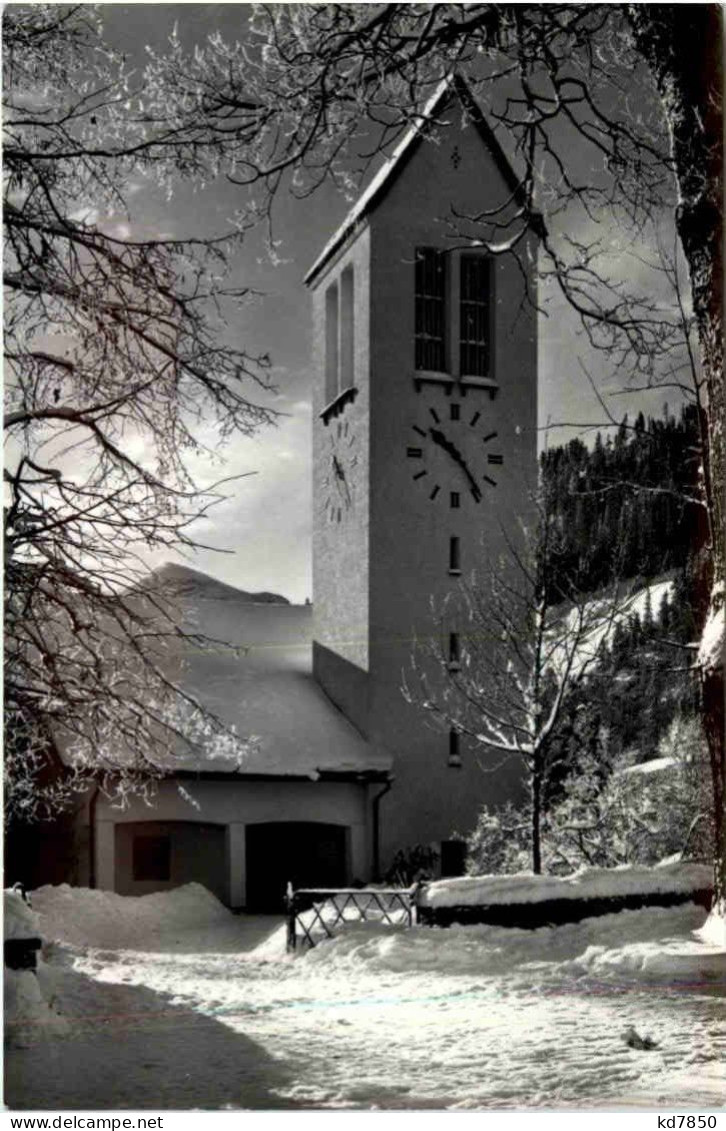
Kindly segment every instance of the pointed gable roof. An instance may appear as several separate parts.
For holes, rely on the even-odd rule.
[[[449,75],[440,82],[421,113],[420,120],[408,128],[388,159],[382,166],[358,199],[304,277],[304,282],[310,286],[324,266],[366,217],[381,201],[422,141],[426,124],[456,95],[483,141],[510,190],[516,196],[521,190],[521,183],[483,114],[467,82],[461,75]]]

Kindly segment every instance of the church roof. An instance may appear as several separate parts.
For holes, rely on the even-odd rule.
[[[239,737],[253,739],[251,750],[239,766],[239,775],[314,777],[321,775],[381,774],[390,769],[390,760],[381,758],[320,688],[311,673],[312,633],[312,607],[248,604],[195,599],[196,624],[193,629],[229,642],[230,648],[218,647],[211,651],[189,650],[182,675],[183,687],[228,725],[234,726]],[[224,759],[185,756],[175,763],[175,769],[202,772],[225,772]],[[232,649],[236,645],[243,649],[238,653]]]
[[[453,74],[440,82],[421,112],[420,121],[411,125],[405,132],[387,160],[381,167],[326,244],[303,279],[309,286],[326,263],[356,229],[368,213],[376,207],[402,170],[423,138],[426,124],[455,94],[458,98],[491,154],[513,195],[520,190],[520,182],[464,78]]]
[[[204,649],[189,638],[171,652],[163,665],[170,679],[244,739],[252,739],[249,754],[240,759],[223,744],[211,738],[203,752],[180,751],[174,758],[150,755],[150,760],[171,773],[247,777],[313,778],[329,775],[337,777],[385,777],[392,766],[389,758],[378,753],[321,690],[311,673],[312,633],[312,607],[272,601],[266,592],[259,603],[250,595],[190,569],[164,566],[153,575],[149,590],[159,597],[173,599],[184,631],[219,643]],[[59,736],[59,752],[68,761],[71,751],[64,751],[63,736]],[[113,751],[116,762],[123,762],[123,751]]]

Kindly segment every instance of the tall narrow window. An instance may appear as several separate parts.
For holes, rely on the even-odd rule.
[[[417,370],[446,371],[446,259],[444,254],[432,248],[418,248],[416,252],[415,277],[415,366]]]
[[[341,276],[340,315],[340,376],[339,391],[352,387],[354,383],[354,278],[352,266],[347,266]]]
[[[460,539],[457,537],[451,537],[449,545],[449,571],[457,573],[461,571],[460,556]]]
[[[460,640],[458,632],[451,632],[449,635],[449,668],[460,668]]]
[[[489,375],[491,347],[490,319],[491,279],[491,265],[489,259],[481,255],[462,254],[460,260],[460,374],[471,376],[484,376]]]
[[[328,404],[337,396],[339,391],[338,384],[338,289],[337,284],[333,284],[327,289],[325,304],[325,397]]]
[[[462,765],[460,753],[460,737],[458,732],[452,729],[449,733],[449,747],[448,766],[458,768]]]

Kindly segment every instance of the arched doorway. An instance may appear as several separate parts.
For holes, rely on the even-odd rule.
[[[313,822],[271,822],[246,826],[246,848],[247,910],[265,913],[276,913],[283,910],[286,886],[289,881],[296,887],[340,887],[346,885],[348,868],[348,829],[344,826]]]

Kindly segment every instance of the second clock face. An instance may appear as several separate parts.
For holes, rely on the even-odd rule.
[[[411,468],[412,477],[427,493],[429,500],[443,502],[453,508],[462,507],[464,503],[479,504],[482,500],[484,492],[497,486],[497,475],[504,462],[497,430],[488,426],[481,410],[448,400],[442,407],[427,406],[419,420],[411,426],[406,442],[406,458]]]
[[[327,464],[323,481],[325,490],[324,505],[328,521],[340,523],[353,507],[354,502],[358,454],[355,434],[349,423],[339,421],[331,423],[328,442]]]

